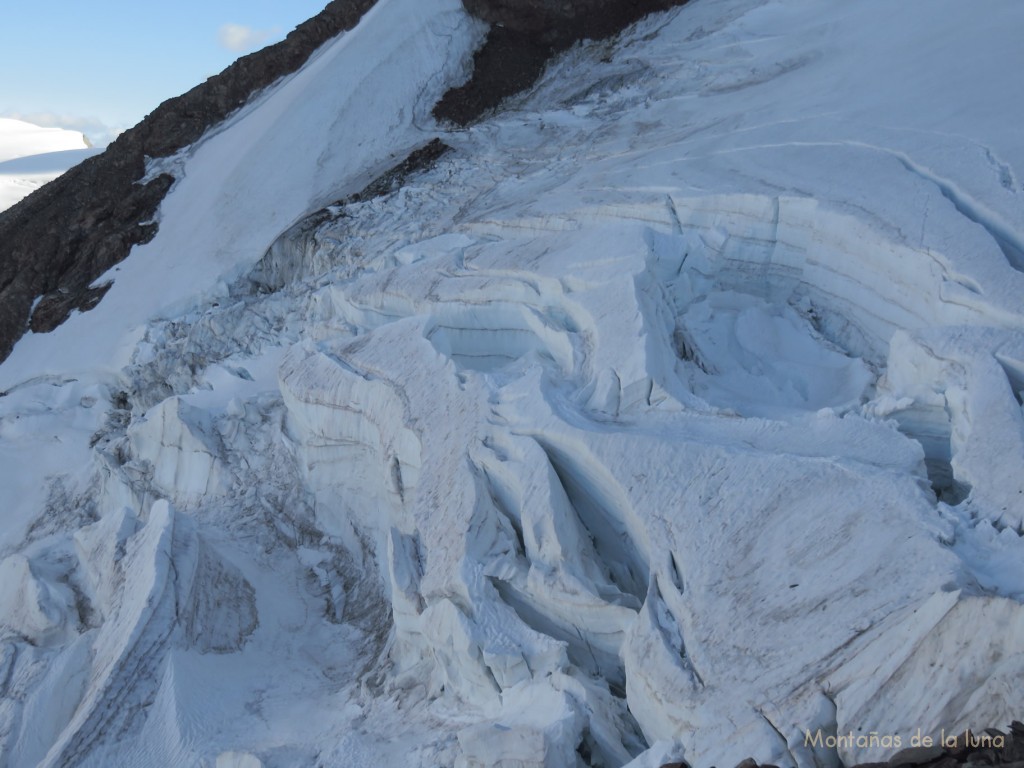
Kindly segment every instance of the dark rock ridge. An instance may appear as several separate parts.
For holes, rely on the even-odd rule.
[[[469,12],[492,24],[500,25],[512,31],[528,34],[550,44],[565,46],[584,38],[597,39],[613,34],[647,14],[683,4],[680,0],[463,0],[464,5]]]
[[[90,287],[103,273],[127,257],[133,246],[150,242],[159,227],[152,219],[175,179],[166,173],[142,183],[147,158],[169,157],[194,142],[244,104],[258,91],[300,68],[318,46],[355,25],[376,0],[332,0],[321,13],[299,26],[282,42],[242,58],[221,73],[179,97],[167,101],[135,127],[122,134],[103,154],[87,160],[0,215],[0,363],[8,356],[17,340],[28,330],[47,333],[63,323],[73,310],[88,311],[101,300],[109,285]],[[464,125],[534,82],[550,56],[583,37],[602,37],[619,30],[649,12],[680,4],[686,0],[577,0],[568,3],[549,0],[463,0],[467,10],[494,25],[487,44],[477,53],[475,73],[469,84],[452,90],[438,106],[437,117]]]
[[[100,300],[106,288],[88,288],[99,276],[126,257],[134,245],[149,242],[158,229],[152,218],[174,180],[167,173],[142,184],[146,159],[168,157],[194,142],[244,104],[255,93],[300,68],[320,45],[355,25],[376,0],[332,0],[321,13],[297,27],[284,41],[242,58],[220,73],[183,95],[166,101],[138,125],[122,134],[104,153],[85,161],[0,215],[0,361],[6,358],[24,331],[47,332],[61,324],[76,309],[86,311]]]
[[[504,99],[529,87],[536,81],[551,57],[582,39],[600,39],[616,33],[647,14],[685,4],[686,0],[575,0],[568,2],[557,0],[462,0],[467,10],[492,25],[484,45],[475,53],[472,78],[466,84],[450,90],[434,108],[434,117],[464,127],[499,105]]]
[[[540,77],[547,62],[557,51],[557,47],[532,34],[494,25],[490,30],[482,47],[475,52],[472,77],[464,84],[449,90],[434,107],[433,114],[438,121],[452,123],[458,126],[467,126],[498,106],[507,98],[528,88]]]

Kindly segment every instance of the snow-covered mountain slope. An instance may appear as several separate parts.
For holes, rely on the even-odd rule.
[[[9,118],[0,118],[0,162],[5,162],[12,159],[59,151],[84,149],[90,146],[82,133],[58,128],[45,128],[22,121]]]
[[[188,150],[164,164],[179,180],[161,206],[159,234],[100,280],[114,283],[100,304],[48,334],[28,334],[0,368],[0,481],[7,492],[0,546],[0,753],[8,766],[317,765],[599,766],[734,765],[747,756],[785,766],[834,766],[884,758],[915,734],[1005,725],[1024,710],[1024,309],[1024,146],[1016,87],[1024,7],[1007,0],[980,14],[953,0],[837,4],[800,0],[700,0],[643,21],[616,40],[582,45],[557,59],[534,90],[467,130],[444,130],[427,117],[441,92],[460,81],[483,30],[454,0],[382,0],[355,27]],[[453,150],[384,197],[348,196],[436,136]],[[880,738],[808,742],[816,732]]]
[[[26,196],[35,189],[52,180],[82,160],[97,153],[80,132],[54,128],[43,128],[23,121],[0,117],[0,211],[7,209]]]

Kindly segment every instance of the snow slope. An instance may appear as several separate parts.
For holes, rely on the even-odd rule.
[[[9,765],[261,765],[654,766],[678,758],[696,766],[734,765],[747,756],[785,766],[833,766],[888,758],[895,737],[1004,725],[1024,710],[1024,409],[1024,254],[1022,105],[1014,100],[1024,6],[995,0],[983,16],[952,0],[829,4],[803,0],[700,0],[644,21],[615,41],[581,45],[556,61],[533,91],[469,130],[445,131],[426,118],[436,97],[461,78],[481,31],[454,0],[382,0],[360,24],[168,165],[180,179],[160,209],[160,234],[105,277],[115,283],[98,307],[46,335],[27,335],[0,368],[0,479],[8,492],[0,550],[0,753]],[[394,194],[303,217],[347,195],[436,135],[455,150]],[[893,736],[831,748],[807,743],[819,731]]]
[[[100,151],[93,148],[80,132],[54,128],[44,128],[21,121],[7,118],[0,118],[0,211],[7,209],[39,187],[57,177],[76,164]]]

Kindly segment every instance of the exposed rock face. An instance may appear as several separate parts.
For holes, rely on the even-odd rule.
[[[465,126],[477,120],[508,97],[527,88],[536,81],[556,49],[554,45],[544,41],[539,35],[511,30],[505,27],[492,26],[484,45],[474,55],[473,74],[469,81],[448,91],[434,107],[433,115],[439,121]]]
[[[585,38],[598,39],[616,33],[646,14],[684,4],[687,0],[580,0],[573,2],[558,2],[554,0],[462,0],[468,11],[493,25],[485,44],[475,54],[472,78],[468,83],[450,90],[435,107],[434,117],[463,126],[474,121],[508,97],[530,87],[541,74],[547,61],[556,53]]]
[[[613,33],[646,14],[682,4],[679,0],[463,0],[468,11],[493,24],[499,24],[511,30],[539,36],[548,42],[565,43],[584,38],[597,38]]]
[[[101,300],[109,285],[92,286],[97,278],[128,255],[134,245],[148,243],[159,228],[153,217],[175,178],[165,173],[144,181],[146,158],[168,157],[194,142],[244,104],[254,93],[298,69],[321,44],[355,25],[376,0],[332,0],[321,13],[299,26],[282,42],[242,58],[221,73],[183,95],[163,103],[140,124],[121,135],[102,155],[86,161],[0,215],[0,361],[6,358],[23,332],[49,332],[64,322],[73,310],[88,311]],[[551,54],[579,39],[609,35],[650,12],[681,4],[680,0],[581,0],[573,3],[548,0],[463,0],[468,11],[501,29],[478,56],[472,83],[452,92],[436,116],[464,125],[507,97],[533,83]]]
[[[88,310],[102,297],[104,289],[89,289],[94,280],[126,257],[134,245],[148,242],[156,235],[157,225],[151,220],[174,179],[165,173],[142,184],[147,158],[167,157],[199,139],[205,131],[245,104],[252,94],[298,69],[321,44],[355,25],[376,0],[332,0],[321,13],[299,26],[282,42],[240,59],[223,72],[181,96],[165,102],[137,126],[121,135],[102,155],[89,159],[0,215],[0,360],[5,359],[24,331],[46,332],[60,325],[74,309]],[[32,311],[36,297],[44,297]]]

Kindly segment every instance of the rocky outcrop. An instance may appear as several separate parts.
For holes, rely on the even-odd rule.
[[[502,26],[513,31],[537,36],[547,42],[564,45],[585,38],[600,38],[616,32],[646,14],[683,4],[678,0],[557,0],[463,0],[468,11],[490,23]]]
[[[85,311],[99,302],[106,289],[89,287],[108,269],[125,258],[134,245],[148,242],[156,235],[155,211],[175,180],[167,173],[144,181],[147,158],[169,157],[195,141],[245,103],[256,92],[298,69],[321,44],[355,25],[376,0],[332,0],[321,13],[299,26],[282,42],[238,60],[225,71],[179,97],[166,101],[138,125],[123,134],[101,155],[89,159],[0,215],[0,360],[6,358],[18,338],[28,329],[43,333],[60,325],[74,309]]]
[[[647,14],[684,4],[687,0],[577,0],[570,2],[551,0],[462,0],[466,10],[493,25],[484,44],[475,54],[472,78],[468,82],[449,91],[435,107],[434,117],[462,126],[474,121],[509,97],[533,85],[552,56],[581,39],[599,39],[613,34]]]
[[[88,311],[101,300],[109,285],[94,285],[98,278],[128,255],[134,245],[147,243],[156,235],[158,224],[153,217],[175,179],[168,173],[146,178],[146,159],[169,157],[194,142],[244,104],[256,92],[298,69],[321,44],[355,25],[376,0],[332,0],[321,13],[299,26],[286,40],[238,60],[225,71],[179,97],[167,101],[135,127],[122,134],[103,154],[87,160],[0,215],[0,362],[7,357],[18,339],[28,330],[43,333],[60,326],[74,310]],[[680,0],[584,0],[572,3],[549,0],[464,0],[467,10],[495,27],[476,59],[474,77],[467,85],[452,90],[439,105],[436,117],[464,125],[535,81],[549,57],[579,39],[609,35],[647,13],[680,4]]]

